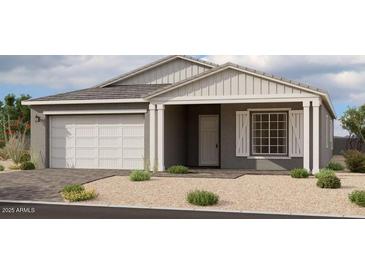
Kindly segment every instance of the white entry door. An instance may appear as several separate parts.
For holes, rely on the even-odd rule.
[[[49,145],[50,153],[50,168],[77,168],[100,169],[144,169],[144,115],[132,114],[134,115],[81,115],[51,116],[49,125],[50,131],[50,141]]]
[[[199,118],[199,166],[218,166],[219,164],[219,115],[200,115]]]

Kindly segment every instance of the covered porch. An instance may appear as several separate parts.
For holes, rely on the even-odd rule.
[[[287,171],[291,169],[303,167],[314,173],[320,169],[319,142],[320,107],[321,103],[320,98],[290,99],[286,98],[279,100],[249,100],[245,99],[224,101],[188,101],[182,102],[170,101],[151,103],[149,107],[148,119],[149,127],[149,170],[162,171],[173,165],[181,164],[194,169],[205,168],[214,169],[232,169],[259,172],[268,171]],[[266,117],[272,121],[265,121]]]

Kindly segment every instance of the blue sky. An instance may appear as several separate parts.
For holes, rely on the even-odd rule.
[[[37,97],[56,93],[89,87],[160,58],[161,56],[148,55],[104,56],[80,56],[64,55],[45,56],[0,56],[0,101],[7,93],[24,94],[29,94],[33,97]],[[213,62],[221,64],[229,61],[279,76],[309,84],[328,91],[339,117],[348,106],[357,106],[365,103],[365,56],[284,56],[262,56],[244,55],[239,56],[225,55],[201,55],[195,56]],[[337,121],[335,128],[335,135],[346,135]]]

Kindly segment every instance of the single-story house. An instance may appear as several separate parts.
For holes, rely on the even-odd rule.
[[[335,113],[329,95],[324,91],[310,86],[230,63],[219,65],[186,56],[169,56],[90,88],[27,100],[22,103],[31,107],[31,147],[34,153],[38,153],[42,166],[48,168],[131,169],[146,169],[162,171],[170,166],[178,164],[194,167],[215,167],[225,169],[284,170],[303,167],[310,171],[315,172],[326,165],[332,157],[333,143],[333,124]]]

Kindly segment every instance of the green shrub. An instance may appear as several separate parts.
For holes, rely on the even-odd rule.
[[[219,196],[216,194],[212,192],[201,190],[194,190],[196,191],[192,191],[187,194],[187,201],[191,204],[202,206],[206,206],[213,205],[217,204],[219,200]]]
[[[341,182],[339,178],[336,175],[332,174],[328,174],[326,175],[322,175],[318,178],[317,182],[317,186],[321,188],[330,188],[334,189],[342,187],[341,186]]]
[[[315,178],[319,179],[319,178],[327,176],[334,176],[336,175],[334,171],[330,169],[325,168],[327,169],[322,169],[317,173],[315,174]]]
[[[292,169],[290,172],[291,177],[296,178],[307,178],[309,177],[309,173],[306,169],[302,168],[295,168],[297,169]]]
[[[67,200],[71,202],[82,201],[89,200],[94,198],[98,195],[97,194],[94,190],[86,190],[84,186],[79,184],[69,184],[65,186],[64,187],[62,191],[62,196],[63,196],[65,200]]]
[[[67,184],[69,185],[65,185],[62,191],[63,193],[70,192],[75,192],[84,191],[85,189],[83,185],[77,184]]]
[[[133,170],[129,177],[131,181],[143,181],[150,180],[151,175],[150,172],[142,170],[135,170],[134,172]]]
[[[33,170],[35,169],[35,165],[31,162],[23,162],[22,164],[21,162],[20,169],[23,170]]]
[[[95,198],[97,195],[94,189],[89,191],[87,190],[83,190],[81,191],[77,191],[63,192],[62,194],[64,198],[65,199],[71,202],[82,201],[89,200]]]
[[[349,150],[344,153],[345,161],[347,168],[352,172],[354,172],[365,173],[365,154],[360,152],[361,151],[353,150]]]
[[[189,172],[189,169],[186,167],[182,165],[174,165],[176,166],[172,166],[167,169],[168,172],[174,174],[185,174]]]
[[[349,194],[349,197],[350,201],[360,206],[365,207],[365,191],[353,191],[353,192]]]
[[[341,163],[330,161],[327,166],[326,169],[330,169],[335,171],[339,171],[344,170],[344,166]]]
[[[28,152],[24,152],[22,156],[20,158],[20,163],[29,162],[31,161],[31,156]]]
[[[3,165],[0,165],[0,171],[4,171],[5,169]]]

